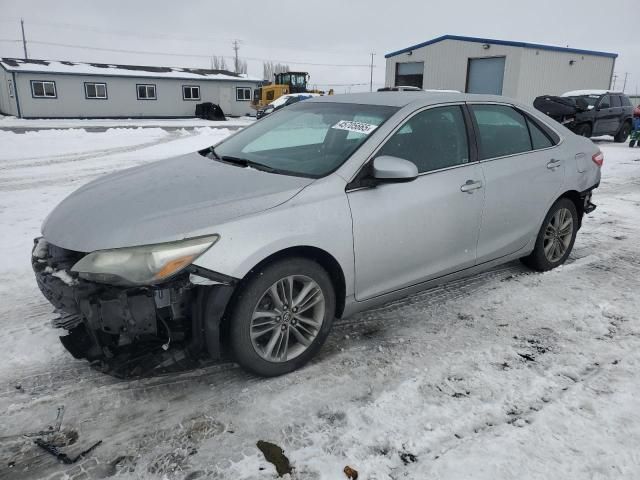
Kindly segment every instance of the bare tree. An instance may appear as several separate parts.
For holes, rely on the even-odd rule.
[[[287,72],[290,70],[289,66],[285,64],[276,63],[269,61],[267,62],[263,62],[263,79],[273,82],[274,80],[274,75],[278,73],[282,73]]]
[[[213,62],[213,68],[216,70],[227,70],[227,67],[225,59],[223,56],[215,56],[215,54],[212,58]]]
[[[239,59],[238,62],[238,69],[236,73],[245,74],[247,74],[248,65],[246,60]]]

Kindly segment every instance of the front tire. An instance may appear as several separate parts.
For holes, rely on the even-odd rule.
[[[234,302],[230,319],[230,344],[236,361],[243,368],[257,375],[269,377],[285,374],[299,368],[308,362],[319,350],[328,336],[334,318],[336,301],[334,289],[328,273],[317,262],[304,258],[291,258],[269,264],[256,270],[242,287]]]
[[[614,136],[614,141],[617,143],[622,143],[626,142],[626,141],[629,136],[631,132],[631,126],[630,122],[626,121],[623,125],[619,132]]]
[[[574,244],[579,224],[579,220],[575,204],[569,198],[562,198],[555,202],[547,214],[536,239],[534,250],[529,256],[522,259],[524,264],[537,271],[548,271],[564,263],[570,254]]]

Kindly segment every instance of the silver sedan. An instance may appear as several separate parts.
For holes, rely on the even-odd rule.
[[[283,374],[304,365],[322,346],[336,317],[341,318],[438,284],[518,258],[535,270],[551,270],[567,260],[585,213],[592,212],[591,193],[599,184],[603,155],[591,141],[580,137],[532,109],[502,97],[420,92],[382,92],[314,98],[282,109],[206,150],[109,175],[82,187],[63,201],[47,218],[34,247],[32,263],[41,290],[61,314],[55,325],[68,331],[60,340],[74,356],[109,364],[143,351],[159,353],[179,348],[193,359],[205,353],[216,359],[228,355],[251,372],[267,376]]]

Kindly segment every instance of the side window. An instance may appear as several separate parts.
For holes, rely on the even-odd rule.
[[[44,81],[32,80],[31,82],[32,98],[57,98],[56,90],[56,86],[54,81]]]
[[[632,105],[631,101],[630,100],[626,95],[622,95],[621,97],[622,101],[622,105],[627,107],[631,107]]]
[[[196,85],[182,85],[183,100],[200,100],[200,87]]]
[[[251,88],[249,87],[236,87],[236,101],[250,101],[251,99]]]
[[[622,105],[620,98],[618,95],[612,95],[610,96],[611,102],[611,107],[621,107]]]
[[[386,155],[399,157],[413,162],[421,173],[467,163],[469,162],[469,152],[466,127],[461,107],[457,106],[448,106],[429,109],[416,114],[405,123],[383,146],[379,151],[377,156]]]
[[[527,122],[531,136],[532,145],[534,150],[552,147],[554,144],[550,138],[544,132],[534,121],[527,117]]]
[[[142,100],[157,100],[156,92],[156,88],[155,84],[136,84],[137,90],[137,99]]]
[[[609,95],[605,95],[601,100],[599,104],[599,108],[610,108],[611,106],[611,102],[610,97]]]
[[[500,105],[472,105],[472,111],[479,129],[479,152],[481,160],[526,152],[532,150],[532,145],[526,120],[523,115],[511,107]]]

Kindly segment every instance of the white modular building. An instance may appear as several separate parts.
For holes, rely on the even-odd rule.
[[[170,118],[193,117],[197,103],[209,102],[219,105],[225,114],[231,116],[242,116],[252,112],[251,103],[253,92],[261,83],[260,79],[223,70],[125,65],[7,58],[1,58],[0,63],[0,113],[23,118]]]
[[[530,104],[535,97],[546,94],[559,95],[567,91],[582,89],[609,89],[617,55],[613,53],[511,41],[449,35],[445,35],[428,41],[386,54],[385,86],[415,86],[426,89],[451,89],[469,93],[494,94],[507,96]]]

